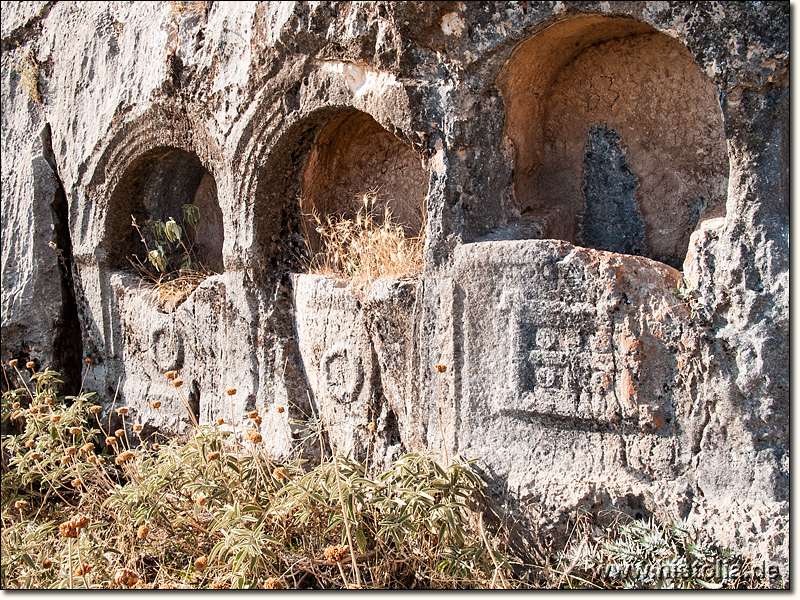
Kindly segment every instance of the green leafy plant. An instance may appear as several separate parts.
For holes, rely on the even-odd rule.
[[[561,587],[662,589],[713,589],[766,586],[768,582],[760,580],[749,570],[747,561],[726,550],[719,549],[703,538],[700,533],[679,522],[665,526],[652,519],[646,521],[638,520],[610,528],[605,533],[605,539],[599,540],[588,532],[559,556],[562,576],[558,583]]]
[[[699,316],[705,315],[706,310],[697,290],[684,278],[676,287],[673,291],[673,295],[684,303],[690,312],[690,318],[695,319]]]
[[[300,459],[281,463],[268,457],[263,447],[258,410],[232,421],[191,427],[191,432],[160,442],[139,437],[142,429],[126,406],[115,409],[123,425],[113,432],[87,394],[61,397],[57,372],[36,370],[31,362],[30,373],[17,371],[22,387],[3,393],[3,416],[2,583],[4,588],[57,588],[182,587],[207,588],[490,587],[507,579],[499,571],[511,572],[509,563],[490,543],[470,506],[481,493],[482,482],[466,462],[441,466],[432,454],[407,454],[382,473],[371,475],[363,463],[322,449],[322,460],[314,469]],[[182,382],[173,371],[166,374],[178,395]],[[318,441],[327,435],[324,419],[316,419]]]
[[[183,214],[183,227],[172,217],[167,218],[166,222],[160,219],[153,222],[149,229],[155,244],[151,250],[143,233],[135,218],[132,215],[132,225],[138,233],[146,253],[146,264],[137,257],[130,258],[131,262],[143,279],[154,285],[155,292],[162,307],[174,307],[181,302],[204,280],[212,273],[205,268],[196,256],[195,249],[197,234],[197,227],[201,218],[199,208],[191,203],[182,206]],[[193,235],[187,235],[186,231],[192,231]]]

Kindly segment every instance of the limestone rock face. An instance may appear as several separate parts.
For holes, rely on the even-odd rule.
[[[193,421],[234,420],[239,431],[260,426],[267,451],[278,457],[319,456],[319,418],[324,420],[336,449],[383,465],[405,451],[430,450],[476,459],[496,511],[511,515],[518,546],[533,553],[547,536],[564,539],[568,517],[580,508],[688,521],[706,528],[716,539],[778,566],[788,578],[789,436],[789,12],[787,3],[589,2],[278,2],[78,3],[4,3],[2,13],[2,361],[15,357],[59,368],[69,381],[129,405],[144,434],[182,432]],[[363,291],[333,278],[307,274],[308,248],[320,245],[312,217],[354,216],[369,191],[425,243],[424,270],[417,279],[384,280]],[[188,297],[159,298],[131,264],[148,260],[133,218],[147,237],[157,220],[180,219],[186,204],[198,208],[202,219],[192,240],[209,275]],[[176,392],[163,374],[176,369],[184,385]],[[263,418],[258,426],[246,415],[255,409]]]

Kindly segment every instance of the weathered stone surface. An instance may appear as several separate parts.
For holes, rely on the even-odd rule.
[[[177,368],[192,411],[205,423],[220,416],[248,428],[247,411],[260,410],[266,450],[279,457],[319,451],[302,440],[315,413],[327,411],[333,443],[379,464],[406,450],[443,449],[479,460],[497,506],[515,515],[519,544],[539,544],[539,535],[563,535],[566,518],[580,506],[692,520],[717,538],[788,570],[789,378],[788,4],[655,2],[414,2],[4,3],[2,14],[2,359],[18,355],[57,365],[91,356],[85,387],[129,405],[146,427],[169,432],[149,402],[159,400],[170,428],[186,428],[188,415],[162,373]],[[425,267],[419,281],[380,282],[363,294],[329,278],[302,275],[306,250],[300,197],[325,214],[352,214],[351,196],[381,186],[410,230],[420,226],[414,211],[425,194]],[[178,306],[158,308],[126,258],[142,251],[129,223],[173,216],[183,203],[195,203],[205,216],[199,241],[212,275]],[[603,234],[583,236],[586,214],[604,219],[614,202],[598,202],[603,160],[622,156],[631,174],[604,189],[631,189],[632,212],[609,219],[642,243],[603,246]],[[30,50],[39,66],[40,105],[24,89],[17,65]],[[587,166],[587,142],[604,128],[620,136]],[[684,277],[694,291],[681,303],[672,292]],[[48,241],[64,250],[66,271]],[[79,315],[80,340],[69,336]]]

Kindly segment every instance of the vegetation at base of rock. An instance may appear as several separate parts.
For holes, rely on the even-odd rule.
[[[765,573],[759,574],[750,562],[725,549],[719,549],[702,532],[694,530],[684,523],[679,522],[664,526],[652,519],[617,523],[596,535],[588,518],[580,519],[573,540],[558,557],[562,577],[559,587],[579,589],[745,589],[770,587]],[[581,534],[576,533],[581,529],[585,531]]]
[[[567,587],[620,587],[620,581],[598,575],[600,567],[636,555],[643,564],[672,565],[681,560],[714,560],[717,555],[692,539],[684,529],[661,530],[656,527],[632,524],[608,535],[609,543],[579,546],[576,554],[564,553],[553,568],[523,564],[512,556],[503,539],[488,536],[479,511],[483,483],[466,461],[442,465],[430,454],[409,453],[375,476],[363,464],[343,455],[325,456],[314,468],[301,459],[280,463],[267,456],[255,435],[247,445],[237,440],[233,427],[225,422],[193,428],[191,435],[158,442],[140,437],[142,430],[128,406],[114,411],[122,426],[112,433],[112,413],[91,402],[95,394],[59,395],[60,375],[51,370],[23,373],[12,360],[16,378],[4,377],[22,384],[2,395],[2,545],[0,582],[4,588],[261,588],[270,589],[325,588],[420,589]],[[741,579],[718,582],[723,588],[759,583]],[[627,580],[621,586],[652,587],[652,580]],[[325,424],[319,420],[319,436],[326,435]]]
[[[310,215],[317,225],[316,230],[321,239],[322,249],[311,257],[307,266],[308,272],[352,279],[357,289],[367,289],[375,280],[383,278],[395,278],[417,275],[422,272],[423,264],[424,236],[420,235],[415,237],[409,235],[403,226],[395,222],[389,207],[380,204],[377,191],[372,191],[362,196],[362,205],[353,219],[340,215],[326,216],[324,220],[315,212]],[[420,231],[425,232],[424,221]]]

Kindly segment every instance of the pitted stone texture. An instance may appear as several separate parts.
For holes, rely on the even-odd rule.
[[[369,456],[372,464],[383,465],[399,457],[398,408],[405,417],[405,404],[398,405],[397,380],[392,387],[394,402],[387,402],[382,385],[378,356],[373,349],[369,319],[362,307],[362,302],[346,281],[318,275],[295,275],[292,280],[298,347],[317,414],[324,419],[334,451],[348,453],[362,460]],[[402,350],[397,357],[388,355],[386,347],[381,347],[382,363],[395,360],[405,367]],[[383,304],[376,297],[372,314],[373,324],[383,319],[379,312]],[[402,384],[405,370],[391,373]],[[370,423],[375,423],[375,430],[371,432]],[[401,319],[400,326],[408,324]],[[402,337],[398,342],[402,349]]]
[[[289,257],[301,253],[299,196],[302,170],[316,135],[331,119],[350,110],[363,111],[422,158],[429,175],[425,267],[407,323],[410,290],[399,288],[356,304],[312,307],[315,316],[335,309],[357,328],[364,383],[384,393],[373,413],[380,433],[374,455],[441,446],[437,407],[451,454],[478,440],[491,451],[485,471],[518,515],[548,509],[525,518],[553,529],[571,509],[594,502],[644,515],[653,505],[676,508],[665,520],[688,513],[720,541],[788,566],[789,332],[788,250],[789,208],[788,3],[583,2],[563,3],[491,2],[209,3],[199,12],[168,3],[57,3],[3,6],[3,311],[17,290],[25,309],[3,320],[2,348],[22,348],[30,336],[6,325],[28,320],[56,258],[43,255],[28,233],[47,229],[32,191],[50,186],[46,169],[36,170],[42,181],[30,187],[30,165],[45,119],[51,126],[54,170],[64,184],[75,257],[75,280],[85,352],[98,360],[86,373],[86,386],[110,402],[121,377],[120,401],[149,405],[149,393],[167,395],[162,370],[181,361],[186,390],[198,393],[201,422],[231,413],[225,387],[237,387],[233,402],[238,429],[248,408],[262,410],[264,442],[272,456],[294,457],[302,421],[312,415],[304,361],[326,359],[332,373],[352,358],[332,347],[349,339],[342,330],[300,351]],[[662,284],[646,294],[606,277],[617,268],[547,286],[519,260],[480,262],[482,271],[464,269],[478,239],[576,239],[583,205],[583,163],[589,126],[605,123],[616,131],[637,187],[648,250],[679,267],[692,230],[711,216],[725,220],[695,235],[685,268],[706,311],[674,340],[676,316],[662,313],[652,298],[675,302]],[[222,276],[208,281],[169,316],[144,306],[138,284],[109,269],[101,250],[114,189],[135,159],[164,146],[192,153],[216,182],[224,239]],[[16,42],[38,57],[43,106],[34,106],[16,83]],[[524,314],[498,312],[499,295],[521,292]],[[643,428],[673,414],[674,435]],[[725,132],[703,119],[697,127],[678,119],[715,113]],[[515,63],[520,84],[504,87],[498,76]],[[600,254],[573,249],[571,262],[590,264]],[[549,108],[529,103],[536,91],[551,90]],[[333,384],[343,398],[359,379],[342,378]],[[508,251],[543,262],[524,242]],[[710,170],[727,151],[730,169]],[[600,305],[613,324],[594,320]],[[651,264],[610,257],[624,266]],[[549,305],[547,320],[530,312]],[[520,389],[507,392],[514,377]]]
[[[58,320],[62,310],[62,293],[58,254],[47,244],[58,242],[55,231],[58,220],[53,208],[60,190],[57,175],[46,158],[48,149],[43,135],[46,125],[43,107],[35,103],[20,83],[21,56],[28,48],[16,48],[2,53],[2,157],[2,349],[0,357],[6,363],[10,358],[33,359],[40,368],[53,363]],[[3,6],[4,26],[6,9],[13,13],[16,8]]]
[[[675,481],[690,468],[690,453],[682,453],[694,401],[682,378],[692,365],[681,361],[681,345],[696,336],[686,308],[672,295],[680,273],[656,261],[585,249],[554,241],[484,242],[465,245],[457,251],[454,317],[462,323],[461,355],[457,355],[452,379],[455,390],[451,423],[457,450],[465,456],[477,457],[498,482],[505,480],[518,491],[519,511],[541,528],[563,524],[573,507],[633,494],[637,500],[626,509],[625,502],[615,499],[613,508],[641,516],[665,511],[650,500],[655,486],[675,487]],[[684,513],[688,507],[683,490],[672,490]]]

